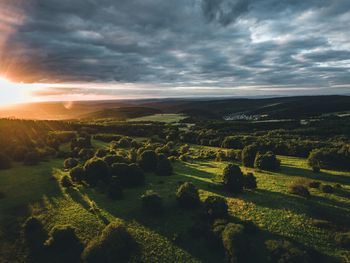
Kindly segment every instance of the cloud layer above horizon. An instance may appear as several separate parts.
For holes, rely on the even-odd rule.
[[[350,0],[175,0],[48,0],[10,1],[0,0],[0,62],[0,73],[18,81],[40,83],[68,83],[67,88],[54,88],[37,92],[37,96],[54,96],[68,94],[119,96],[136,95],[149,97],[247,95],[349,94],[350,88]],[[81,83],[79,89],[68,84]],[[83,88],[83,83],[89,83],[89,88]]]

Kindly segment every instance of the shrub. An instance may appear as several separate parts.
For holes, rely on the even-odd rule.
[[[219,218],[223,218],[227,216],[228,214],[228,208],[227,204],[226,199],[218,196],[209,196],[204,202],[204,204],[205,210],[210,219],[211,218],[214,219]]]
[[[12,164],[11,166],[11,160],[5,155],[1,153],[0,154],[0,170],[4,169],[8,169],[11,168]]]
[[[72,180],[71,179],[68,175],[64,175],[60,180],[60,183],[62,186],[67,188],[73,186]]]
[[[229,164],[224,168],[222,179],[224,187],[229,191],[233,193],[240,193],[243,189],[243,185],[244,181],[243,174],[239,166],[233,164]]]
[[[221,219],[216,219],[213,223],[211,227],[211,235],[212,241],[214,245],[221,245],[222,243],[222,234],[225,228],[228,223],[227,220]]]
[[[99,237],[91,241],[86,247],[82,255],[82,259],[84,263],[96,263],[100,262],[107,263],[126,262],[130,262],[133,256],[137,255],[138,250],[138,246],[136,242],[123,223],[119,222],[112,222],[104,229]]]
[[[103,182],[108,183],[110,179],[110,173],[108,165],[103,160],[96,158],[92,158],[85,163],[84,168],[86,176],[86,180],[88,184],[92,186],[96,186],[99,181]]]
[[[141,196],[142,202],[142,207],[145,212],[151,214],[158,214],[162,212],[163,210],[163,201],[159,194],[151,190],[147,190],[146,193]]]
[[[105,149],[99,149],[95,152],[95,156],[99,158],[101,158],[105,157],[108,153],[109,152]]]
[[[256,168],[263,170],[272,171],[276,171],[280,169],[280,162],[272,152],[266,152],[268,153],[262,154],[258,153],[256,156],[255,162],[254,164]]]
[[[126,165],[128,164],[120,163],[116,163],[112,165],[111,170],[113,175],[117,177],[122,186],[127,187],[133,187],[143,185],[145,180],[143,171],[140,169],[138,165],[134,164]]]
[[[108,155],[104,157],[103,160],[110,166],[115,163],[128,163],[128,160],[122,156],[118,155]]]
[[[88,148],[84,148],[82,149],[78,152],[78,156],[80,159],[85,161],[91,159],[89,158],[93,158],[94,154],[95,154],[93,150]]]
[[[330,185],[321,185],[321,191],[325,193],[332,193],[334,192],[334,188]]]
[[[50,258],[51,262],[68,262],[75,263],[80,261],[80,257],[83,250],[83,246],[80,240],[77,236],[74,228],[69,225],[58,225],[51,230],[49,239],[45,243],[47,247],[49,252],[52,256]]]
[[[74,158],[69,158],[65,160],[64,163],[64,168],[67,169],[71,169],[77,166],[80,163]]]
[[[254,143],[253,145],[249,145],[245,147],[244,148],[242,151],[242,165],[246,167],[254,167],[254,163],[257,152],[257,147]]]
[[[289,192],[293,194],[301,196],[306,198],[310,197],[310,193],[308,189],[303,185],[296,183],[292,183],[289,187]]]
[[[186,182],[181,185],[178,189],[176,193],[176,198],[180,206],[186,208],[193,208],[198,206],[200,202],[200,200],[198,190],[194,184],[189,182]]]
[[[248,174],[244,175],[244,188],[249,189],[256,189],[257,187],[256,177],[255,177],[253,173],[246,173]]]
[[[309,262],[309,258],[306,252],[301,250],[295,246],[290,242],[285,240],[269,240],[265,242],[266,247],[269,254],[269,261],[271,262],[286,263],[304,263]]]
[[[80,182],[84,180],[86,175],[85,176],[85,172],[83,168],[81,167],[74,167],[74,168],[70,170],[69,174],[72,180],[76,182]]]
[[[150,150],[147,150],[143,152],[140,157],[139,164],[142,169],[147,172],[152,172],[156,171],[158,162],[158,157],[156,153],[154,151]]]
[[[321,184],[320,182],[316,181],[313,181],[309,182],[308,186],[311,188],[319,188]]]
[[[111,183],[109,184],[108,188],[108,192],[107,194],[110,199],[117,200],[121,199],[123,196],[123,191],[120,183],[118,179],[114,178],[113,178]]]
[[[23,226],[23,232],[25,241],[29,249],[31,256],[36,256],[39,252],[39,254],[43,252],[44,247],[44,243],[47,238],[47,234],[44,229],[43,225],[39,219],[35,217],[29,217],[25,222]]]
[[[243,225],[231,223],[230,223],[228,224],[227,224],[222,233],[222,242],[229,262],[234,263],[238,262],[242,262],[243,256],[246,249],[246,245],[244,235],[244,229]]]
[[[165,157],[159,160],[157,165],[156,174],[160,176],[170,176],[173,172],[173,168],[171,163],[168,158]]]
[[[121,148],[129,148],[131,145],[131,141],[127,138],[124,137],[122,138],[118,141],[118,146]]]
[[[335,240],[338,245],[346,249],[350,249],[350,232],[346,232],[342,233],[337,233],[335,236]]]

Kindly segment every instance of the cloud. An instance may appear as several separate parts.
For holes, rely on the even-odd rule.
[[[349,85],[350,55],[350,35],[346,26],[350,23],[350,2],[346,0],[331,1],[325,0],[179,0],[175,1],[153,0],[37,0],[9,2],[4,0],[0,0],[0,7],[6,4],[7,10],[21,14],[11,25],[11,33],[5,36],[0,47],[0,72],[17,81],[55,83],[91,83],[99,86],[93,94],[125,95],[142,94],[146,96],[172,96],[191,93],[193,95],[207,94],[208,88],[212,89],[211,94],[227,94],[240,87],[254,87],[257,93],[262,91],[256,87],[269,85],[280,94],[283,87],[294,85],[304,90],[290,90],[286,88],[286,92],[305,93],[304,89],[319,88],[320,93],[327,89],[331,92],[336,90],[333,85]],[[107,91],[95,83],[119,83]],[[82,87],[78,94],[92,93]],[[133,87],[126,89],[120,87],[130,82]],[[243,96],[247,89],[238,89]],[[194,87],[187,91],[180,87]]]

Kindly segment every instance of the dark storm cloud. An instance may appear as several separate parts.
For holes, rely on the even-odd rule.
[[[347,27],[350,23],[350,2],[346,0],[329,1],[325,0],[181,0],[174,1],[149,0],[31,0],[22,6],[22,12],[27,16],[18,25],[14,25],[12,34],[8,34],[4,47],[0,50],[1,60],[0,69],[13,78],[29,82],[91,82],[149,84],[150,87],[142,89],[148,94],[170,94],[188,92],[176,87],[198,87],[190,90],[194,95],[203,93],[205,88],[216,89],[217,94],[228,92],[225,88],[236,88],[249,86],[270,85],[279,89],[292,85],[306,88],[315,87],[330,88],[334,85],[342,85],[349,84],[350,58],[350,35]],[[100,93],[114,93],[111,89]],[[132,89],[126,89],[122,91],[132,93]],[[6,1],[0,0],[0,8]]]

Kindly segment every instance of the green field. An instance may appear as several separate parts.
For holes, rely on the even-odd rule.
[[[156,122],[173,123],[178,122],[186,118],[186,116],[181,114],[156,114],[152,115],[143,117],[128,119],[128,121],[133,122]]]
[[[48,231],[55,225],[70,224],[77,228],[79,236],[85,243],[96,236],[107,223],[119,219],[125,220],[131,233],[143,246],[142,261],[150,262],[222,262],[224,256],[222,251],[211,247],[205,240],[194,238],[188,234],[188,230],[193,224],[197,211],[185,211],[179,208],[175,199],[175,191],[182,182],[191,181],[200,189],[201,200],[210,195],[220,195],[227,199],[232,220],[252,220],[260,229],[260,234],[251,237],[257,247],[250,262],[263,262],[262,258],[266,256],[263,248],[265,239],[280,237],[292,240],[296,243],[315,250],[324,255],[328,262],[340,260],[347,251],[334,244],[334,228],[321,228],[315,224],[315,219],[326,217],[333,224],[341,225],[348,223],[350,218],[350,173],[334,171],[323,171],[319,174],[313,173],[307,166],[306,159],[291,157],[279,156],[282,162],[282,170],[276,173],[270,172],[254,171],[258,182],[258,189],[246,191],[238,196],[227,194],[217,182],[217,176],[221,174],[226,162],[196,160],[188,162],[176,161],[174,164],[175,174],[169,177],[161,177],[151,174],[147,174],[145,187],[126,189],[123,200],[113,201],[107,198],[102,189],[93,189],[82,186],[67,189],[60,186],[57,181],[66,173],[62,168],[62,160],[52,160],[36,166],[25,166],[18,164],[10,170],[0,171],[0,179],[1,191],[4,195],[0,202],[0,239],[1,249],[0,262],[25,262],[25,251],[20,232],[21,226],[26,217],[32,214],[38,216],[44,223]],[[326,194],[317,189],[311,191],[312,197],[308,199],[288,194],[288,185],[295,180],[316,180],[330,185],[342,184],[333,194]],[[164,198],[165,214],[149,218],[142,213],[140,196],[147,189],[154,189]],[[243,171],[253,170],[242,167]],[[97,144],[101,147],[106,144]]]

